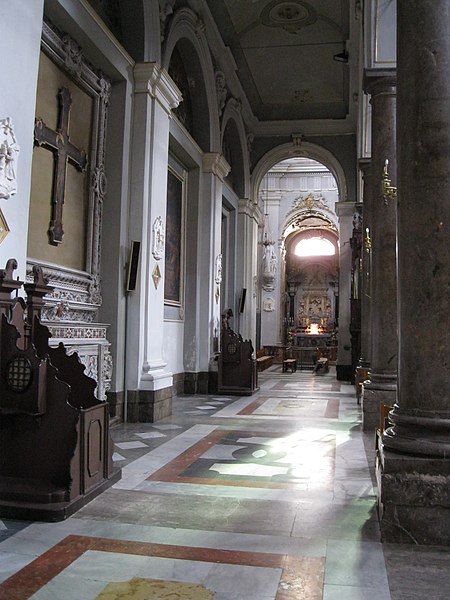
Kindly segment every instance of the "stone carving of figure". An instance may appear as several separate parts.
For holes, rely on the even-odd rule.
[[[221,285],[220,284],[222,280],[222,254],[218,254],[216,257],[215,266],[215,281],[217,285]]]
[[[155,219],[153,226],[153,247],[152,252],[155,259],[158,260],[162,259],[164,255],[164,251],[165,235],[162,218],[163,217],[159,216]]]
[[[0,198],[8,198],[17,191],[16,178],[16,167],[17,157],[19,150],[14,133],[11,119],[8,117],[0,121]]]
[[[227,95],[227,91],[224,73],[220,70],[215,70],[215,78],[217,98],[219,116],[221,115],[225,106],[226,102]]]
[[[275,287],[275,280],[277,268],[277,258],[275,250],[273,245],[270,244],[265,247],[262,262],[262,280],[263,288],[267,291],[273,291]]]
[[[355,212],[353,216],[353,222],[352,220],[353,228],[356,230],[360,230],[362,226],[362,216],[359,212]]]

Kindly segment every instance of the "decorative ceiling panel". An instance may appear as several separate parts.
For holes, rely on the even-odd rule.
[[[348,0],[215,0],[208,4],[225,44],[230,47],[237,64],[240,81],[255,114],[261,120],[272,120],[345,118],[348,110],[348,64],[333,59],[334,55],[342,53],[348,36],[349,11]]]

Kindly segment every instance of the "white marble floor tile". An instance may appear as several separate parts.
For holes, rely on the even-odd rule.
[[[158,431],[149,431],[151,432],[137,433],[133,434],[143,439],[151,439],[156,438],[167,437],[167,435]]]
[[[325,573],[325,583],[333,585],[367,588],[388,588],[388,583],[382,547],[381,543],[369,542],[328,540]]]
[[[353,586],[325,585],[324,587],[323,600],[391,600],[391,596],[389,588],[365,588]]]
[[[99,594],[103,591],[106,585],[106,581],[100,580],[86,579],[78,578],[75,584],[73,576],[60,574],[53,579],[37,592],[30,597],[30,600],[95,600]]]
[[[114,445],[123,450],[140,448],[144,448],[148,446],[144,443],[137,441],[130,441],[128,442],[118,442]]]
[[[126,460],[126,458],[119,454],[120,453],[114,452],[112,456],[112,460],[115,462],[120,462],[118,461]]]

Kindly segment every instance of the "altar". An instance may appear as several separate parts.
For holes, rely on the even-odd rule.
[[[331,334],[325,332],[314,334],[303,332],[298,329],[294,334],[295,345],[303,347],[312,347],[325,346],[329,344],[331,339]]]

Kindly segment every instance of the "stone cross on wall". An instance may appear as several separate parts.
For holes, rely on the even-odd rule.
[[[42,119],[36,118],[34,134],[35,144],[51,150],[54,154],[55,160],[52,199],[52,212],[49,230],[50,243],[56,245],[61,243],[64,234],[62,218],[65,195],[66,167],[69,160],[79,171],[84,171],[87,165],[87,157],[86,152],[75,147],[69,140],[69,123],[70,109],[72,102],[70,91],[63,87],[58,92],[59,106],[58,127],[55,131],[47,127]]]

